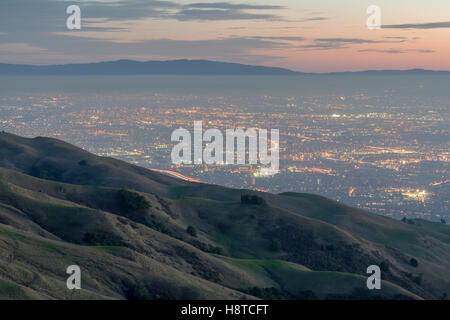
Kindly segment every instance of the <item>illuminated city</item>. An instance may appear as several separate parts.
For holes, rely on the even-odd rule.
[[[188,92],[189,88],[182,88],[184,79],[174,79],[174,89],[169,92],[150,86],[130,91],[125,89],[100,93],[91,92],[76,94],[67,89],[46,94],[35,91],[4,94],[0,101],[0,129],[25,136],[50,136],[65,140],[99,155],[114,157],[185,179],[226,186],[278,193],[290,191],[320,194],[353,206],[396,218],[409,217],[420,217],[438,221],[450,215],[449,168],[450,154],[449,149],[450,125],[448,98],[431,95],[406,95],[361,88],[352,91],[324,90],[331,93],[312,93],[305,90],[296,94],[295,90],[269,89],[264,83],[251,92],[243,93],[231,86],[233,78],[217,77],[209,80],[200,80],[198,89]],[[199,119],[203,120],[204,127],[224,130],[228,128],[280,128],[280,173],[274,176],[265,174],[263,168],[256,165],[173,165],[169,158],[174,144],[170,139],[171,132],[179,127],[190,128]],[[202,88],[202,81],[223,81],[225,88],[211,93]],[[158,83],[158,77],[149,77],[150,83]],[[279,79],[291,83],[293,78]]]

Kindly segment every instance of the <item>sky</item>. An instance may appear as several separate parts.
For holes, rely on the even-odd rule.
[[[94,1],[50,0],[0,0],[0,62],[39,65],[107,61],[121,59],[147,60],[202,59],[250,64],[282,67],[305,72],[324,72],[420,68],[436,70],[450,70],[450,0],[444,0],[280,0],[276,1],[258,0],[247,1],[163,0],[98,0]],[[69,30],[66,26],[67,15],[66,8],[71,5],[78,5],[81,10],[81,30]],[[371,4],[380,7],[381,28],[370,30],[366,23],[370,15],[366,11]]]

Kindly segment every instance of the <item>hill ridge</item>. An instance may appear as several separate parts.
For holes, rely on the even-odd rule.
[[[85,290],[79,293],[79,299],[203,299],[207,298],[228,299],[270,298],[281,299],[440,299],[450,292],[450,281],[447,276],[450,265],[450,237],[445,230],[424,222],[405,223],[356,209],[319,196],[304,194],[290,194],[278,195],[182,181],[114,159],[97,156],[54,138],[27,138],[0,132],[0,298],[41,298],[65,299],[69,293],[64,288],[64,265],[78,263],[86,275]],[[383,290],[376,292],[370,291],[365,287],[366,269],[371,264],[379,264],[383,271]],[[264,200],[258,204],[243,202],[240,197],[249,193]]]
[[[269,66],[255,65],[250,65],[239,63],[215,61],[210,60],[192,59],[160,60],[141,61],[126,59],[119,60],[81,63],[74,63],[47,65],[13,64],[7,63],[0,63],[0,75],[256,75],[260,76],[269,75],[307,75],[311,76],[332,75],[405,75],[449,75],[450,71],[446,70],[430,70],[418,68],[403,70],[372,70],[329,72],[318,73],[295,71],[286,68]]]

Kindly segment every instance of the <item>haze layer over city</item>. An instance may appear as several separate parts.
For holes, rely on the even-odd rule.
[[[122,76],[50,77],[40,76],[26,77],[2,76],[0,94],[0,129],[27,137],[46,136],[62,139],[100,155],[113,157],[183,178],[219,185],[278,193],[292,191],[318,194],[380,214],[400,218],[419,217],[439,221],[449,216],[449,164],[450,118],[449,99],[450,75],[401,75],[393,76],[354,74],[341,75],[253,76]],[[280,130],[280,173],[272,176],[261,174],[259,165],[174,165],[171,160],[171,151],[175,144],[170,140],[172,131],[181,127],[193,131],[194,121],[202,121],[204,129],[257,128]]]

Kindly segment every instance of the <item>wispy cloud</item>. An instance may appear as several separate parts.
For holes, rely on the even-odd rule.
[[[316,38],[315,41],[318,42],[336,43],[349,44],[358,44],[389,43],[396,43],[403,42],[406,40],[404,39],[400,39],[395,41],[377,40],[373,40],[357,38]]]
[[[5,53],[20,54],[27,53],[32,54],[39,53],[47,51],[47,50],[42,48],[25,43],[17,43],[11,42],[13,43],[4,43],[0,44],[0,52]]]
[[[276,5],[263,5],[228,3],[230,2],[215,2],[211,3],[193,3],[184,5],[182,9],[173,14],[172,17],[180,21],[199,20],[211,21],[212,20],[282,20],[281,16],[271,13],[256,13],[253,11],[278,10],[284,9],[284,7]]]
[[[182,10],[170,16],[180,21],[199,20],[209,21],[214,20],[278,20],[278,21],[283,19],[280,16],[272,14],[254,13],[250,13],[243,10],[235,9],[229,9],[225,10],[219,9],[189,9],[185,10]]]
[[[434,22],[426,23],[406,24],[387,25],[383,25],[382,28],[389,29],[431,29],[446,28],[450,28],[450,21],[447,21],[443,22]]]
[[[172,19],[185,21],[190,20],[283,20],[273,12],[285,8],[277,5],[260,5],[238,4],[225,2],[211,3],[201,3],[183,4],[173,1],[143,0],[131,0],[101,1],[80,0],[75,2],[81,7],[84,31],[115,31],[109,26],[103,28],[102,23],[128,21],[133,22],[144,19]],[[67,16],[65,12],[67,5],[74,4],[64,0],[0,0],[0,31],[5,32],[55,32],[64,31]]]
[[[285,8],[283,6],[269,5],[261,5],[243,4],[239,4],[224,2],[216,2],[214,3],[195,3],[184,5],[184,7],[189,8],[212,9],[227,9],[244,10],[248,9],[253,10],[274,10],[281,9]]]
[[[316,16],[318,17],[313,17],[305,18],[299,21],[302,22],[307,22],[322,21],[329,20],[329,18],[328,17],[320,16]]]
[[[404,40],[407,40],[408,38],[409,37],[397,36],[386,36],[383,38],[388,39]]]
[[[321,43],[313,42],[314,43],[309,43],[301,45],[299,45],[295,47],[296,49],[307,50],[331,50],[347,48],[350,46],[338,43],[333,43],[325,42]]]
[[[358,38],[316,38],[311,40],[312,42],[296,46],[297,49],[308,50],[328,50],[345,49],[351,47],[352,45],[369,44],[374,44],[397,43],[402,43],[407,41],[407,39],[399,38],[394,39],[374,40]]]
[[[74,4],[67,1],[57,0],[1,0],[0,7],[0,30],[15,33],[24,31],[29,32],[55,32],[65,30],[66,13],[66,9],[69,4]],[[173,10],[178,10],[183,7],[176,2],[166,1],[144,0],[118,0],[113,2],[95,1],[79,1],[75,2],[81,7],[83,21],[99,24],[110,21],[121,21],[125,20],[134,21],[149,18],[162,18],[171,16]],[[94,31],[103,31],[98,25]],[[89,26],[84,25],[84,30],[89,30]],[[110,31],[106,27],[104,31]]]
[[[432,53],[436,52],[434,50],[426,49],[362,49],[364,50],[359,50],[359,52],[370,52],[381,53],[396,54],[413,53],[411,52],[418,53]]]
[[[254,52],[259,50],[264,51],[291,47],[291,45],[282,39],[260,39],[257,37],[233,37],[216,39],[196,40],[157,39],[134,42],[119,42],[107,41],[103,39],[89,39],[73,36],[58,34],[53,35],[47,35],[45,39],[41,38],[34,41],[30,38],[31,46],[35,47],[45,43],[45,48],[50,53],[57,55],[77,56],[79,61],[94,61],[111,60],[129,57],[135,57],[140,56],[144,59],[150,59],[144,57],[162,57],[168,59],[188,58],[217,60],[238,62],[242,57],[246,57],[247,62],[252,62],[249,57],[253,57],[256,61],[269,60],[271,56]],[[39,61],[45,64],[52,64],[52,59],[47,61],[43,55]],[[26,49],[24,46],[17,49]],[[0,59],[3,57],[0,51]]]
[[[272,40],[291,41],[303,41],[306,39],[302,37],[280,36],[252,36],[251,38],[255,39]]]

